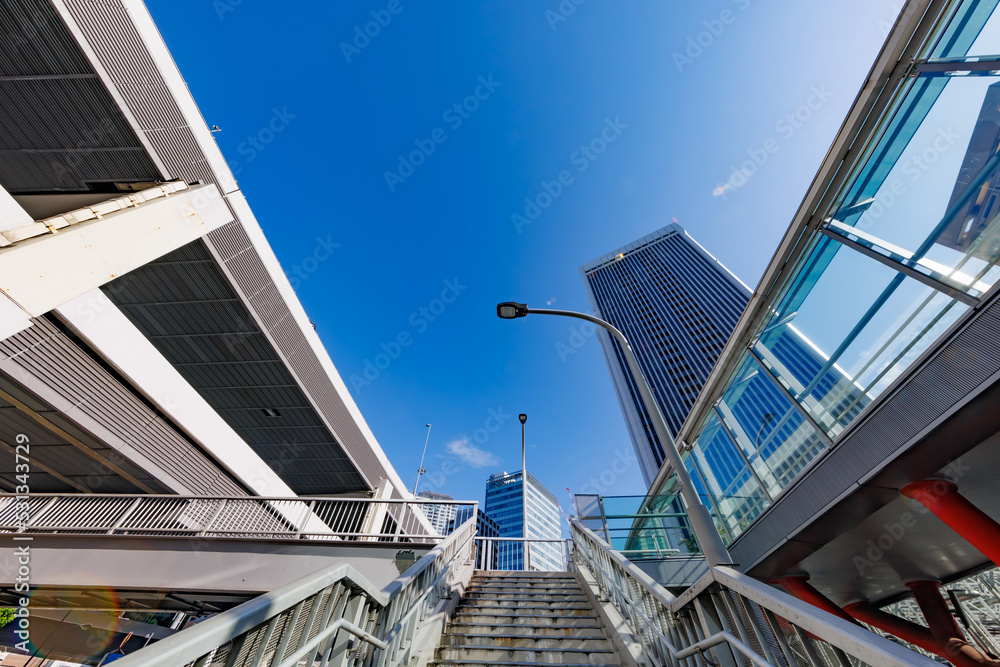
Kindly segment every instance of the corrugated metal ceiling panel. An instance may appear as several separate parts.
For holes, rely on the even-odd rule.
[[[147,459],[184,483],[191,493],[207,494],[244,495],[243,489],[192,443],[184,438],[56,326],[46,318],[34,318],[32,326],[2,342],[3,350],[23,375],[17,384],[24,385],[32,378],[43,383],[74,406],[74,410],[99,424],[116,438],[136,449]],[[52,411],[45,416],[56,425],[70,432],[78,429],[60,413]],[[97,442],[91,448],[110,454],[105,444]],[[133,464],[128,464],[137,475],[150,476]],[[89,444],[93,438],[79,438]],[[67,470],[65,474],[75,474],[76,470]]]
[[[0,80],[0,184],[11,193],[67,191],[88,191],[95,184],[157,180],[160,174],[67,29],[48,3],[35,0],[13,0],[0,5],[0,76],[29,78]]]
[[[368,486],[342,450],[257,326],[249,312],[224,278],[205,247],[196,241],[103,287],[106,294],[234,430],[298,493],[342,493],[366,490]],[[185,268],[196,265],[204,300],[198,300]],[[270,283],[264,283],[262,293],[274,288]],[[276,410],[278,416],[268,416],[264,409]]]

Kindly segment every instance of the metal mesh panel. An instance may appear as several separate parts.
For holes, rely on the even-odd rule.
[[[760,628],[766,642],[773,656],[774,655],[777,662],[777,667],[791,667],[788,662],[774,633],[774,630],[768,622],[765,614],[759,605],[751,601],[745,601],[753,612],[757,627]]]

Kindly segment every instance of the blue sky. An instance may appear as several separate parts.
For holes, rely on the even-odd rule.
[[[577,267],[676,219],[703,245],[753,288],[759,279],[874,60],[901,3],[890,0],[845,0],[839,3],[743,0],[685,3],[639,0],[393,0],[275,3],[240,0],[206,0],[177,11],[176,2],[146,0],[208,124],[222,128],[215,136],[310,317],[380,443],[408,486],[413,484],[428,421],[433,424],[421,488],[482,500],[489,473],[520,468],[518,412],[527,412],[528,468],[569,507],[565,489],[627,496],[645,491],[597,340],[575,336],[573,320],[538,316],[512,322],[497,320],[494,304],[505,299],[589,312]]]

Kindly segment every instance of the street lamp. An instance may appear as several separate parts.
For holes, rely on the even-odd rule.
[[[602,319],[582,313],[549,309],[529,309],[525,303],[505,302],[497,305],[497,316],[503,319],[514,319],[524,317],[531,313],[563,316],[585,320],[606,329],[618,342],[625,356],[634,379],[639,389],[657,435],[663,445],[667,457],[676,474],[681,494],[687,506],[692,527],[703,550],[709,566],[732,564],[729,554],[707,508],[698,495],[656,401],[627,339],[617,328]]]
[[[519,418],[522,428],[522,531],[522,538],[527,539],[527,482],[527,477],[525,453],[525,423],[528,416],[524,413],[520,413]],[[523,566],[526,571],[529,569],[528,550],[528,545],[526,540],[522,545]]]
[[[413,492],[414,497],[416,497],[418,487],[421,476],[426,473],[426,471],[423,465],[431,428],[431,424],[427,423],[426,426],[428,430],[425,440],[425,445],[424,445],[417,477]]]

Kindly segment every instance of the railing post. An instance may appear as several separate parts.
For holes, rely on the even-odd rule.
[[[344,667],[347,663],[348,658],[352,643],[352,635],[344,630],[339,630],[334,641],[330,659],[328,663],[331,667]],[[359,592],[349,599],[343,618],[353,625],[361,625],[361,620],[364,613],[367,600],[366,594]],[[346,596],[351,594],[347,591]]]
[[[812,667],[824,667],[824,664],[822,660],[817,654],[814,646],[812,646],[810,639],[806,633],[801,628],[796,625],[793,629],[802,645],[808,659]]]
[[[397,521],[397,528],[394,539],[393,541],[397,542],[401,541],[400,535],[402,534],[403,525],[407,508],[409,504],[408,502],[404,501],[401,512]]]
[[[777,618],[774,613],[762,606],[762,611],[782,652],[784,653],[785,661],[789,664],[795,664],[795,658],[788,644]]]
[[[205,536],[208,531],[217,518],[221,513],[228,500],[224,499],[220,502],[219,506],[205,525],[205,526],[198,534],[199,537]]]
[[[307,523],[312,513],[316,503],[316,499],[312,499],[309,503],[305,510],[303,517],[300,521],[300,525],[298,526],[294,537],[299,540]]]
[[[252,667],[259,667],[267,647],[274,632],[278,620],[281,614],[272,617],[268,623],[258,645],[258,647],[253,658],[248,664]]]
[[[349,589],[342,583],[334,587],[331,592],[331,596],[327,611],[324,616],[324,621],[320,628],[325,628],[337,619],[342,618],[347,605],[349,594]],[[322,654],[320,662],[321,667],[327,667],[334,645],[335,637],[331,637],[327,640],[325,649],[321,649]]]
[[[16,532],[21,533],[27,528],[33,527],[37,520],[54,506],[59,499],[58,497],[53,497],[33,516],[28,519],[23,526],[18,528]]]
[[[304,600],[300,600],[294,607],[290,617],[283,628],[280,642],[271,660],[270,667],[278,667],[286,651],[304,604]]]
[[[235,639],[232,642],[224,667],[235,667],[237,659],[247,639],[247,634],[244,633]]]
[[[142,501],[141,497],[134,500],[130,505],[122,514],[112,527],[108,530],[106,534],[110,535],[114,533],[134,511]]]

